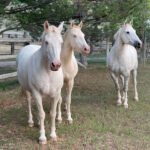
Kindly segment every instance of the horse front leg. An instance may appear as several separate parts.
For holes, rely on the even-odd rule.
[[[66,92],[67,94],[66,99],[67,113],[67,119],[69,123],[72,123],[73,120],[71,116],[70,106],[71,104],[71,95],[74,83],[74,79],[67,81],[66,84]]]
[[[60,99],[60,96],[62,95],[57,95],[56,97],[52,99],[51,104],[50,117],[51,115],[51,130],[50,137],[54,140],[56,141],[57,140],[56,129],[55,123],[56,115],[57,104]]]
[[[112,72],[110,72],[112,78],[115,84],[115,85],[117,92],[118,99],[117,100],[117,106],[120,106],[122,103],[121,99],[120,88],[118,80],[118,77]]]
[[[57,116],[58,123],[61,123],[62,121],[62,116],[61,109],[62,99],[61,94],[58,102],[58,118]]]
[[[122,75],[120,75],[120,78],[122,83],[122,87],[124,87],[124,76]],[[122,96],[122,100],[124,100],[124,92],[123,90]]]
[[[137,78],[136,80],[137,76],[137,70],[133,70],[132,73],[133,78],[134,90],[134,95],[135,93],[134,97],[135,101],[139,101],[137,89]]]
[[[28,104],[28,108],[29,116],[28,123],[29,127],[33,127],[34,126],[33,117],[31,109],[31,93],[28,91],[26,91],[26,95]]]
[[[124,99],[124,107],[127,108],[128,108],[128,94],[127,96],[128,88],[129,76],[125,76],[124,79],[124,84],[123,91],[124,97],[123,95]]]
[[[46,144],[47,143],[47,139],[45,135],[45,125],[44,127],[45,114],[42,103],[42,97],[39,92],[35,91],[33,91],[33,96],[35,100],[38,110],[39,115],[40,127],[40,132],[39,143],[42,144]]]

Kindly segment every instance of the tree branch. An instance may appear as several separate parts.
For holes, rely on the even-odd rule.
[[[45,1],[40,3],[39,5],[39,3],[35,5],[31,6],[25,6],[21,8],[15,8],[11,10],[7,10],[0,14],[13,14],[26,11],[29,10],[35,9],[40,7],[38,6],[49,4],[55,2],[55,0],[52,0],[50,3],[49,0],[45,0]]]
[[[11,28],[7,28],[1,31],[0,30],[0,35],[7,31],[17,29],[21,29],[21,27],[9,27]]]

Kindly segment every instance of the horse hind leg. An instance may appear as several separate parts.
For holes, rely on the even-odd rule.
[[[60,96],[56,96],[56,97],[52,99],[51,104],[51,109],[50,113],[51,119],[51,130],[50,137],[55,141],[57,141],[56,128],[55,122],[56,116],[56,110],[58,101],[60,101],[60,97],[62,96],[58,95]]]
[[[120,88],[118,80],[118,77],[112,72],[110,72],[112,78],[115,84],[115,85],[117,92],[118,99],[117,100],[117,106],[120,106],[122,103],[121,99]]]
[[[28,91],[26,91],[26,95],[28,104],[28,108],[29,116],[28,123],[29,127],[33,127],[34,126],[33,117],[31,109],[31,93]]]
[[[128,76],[124,78],[124,85],[123,89],[124,97],[124,107],[127,108],[128,108],[128,95],[127,97],[128,88],[129,76]]]

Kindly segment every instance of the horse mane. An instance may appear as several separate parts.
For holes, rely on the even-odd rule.
[[[114,40],[117,40],[120,35],[122,28],[121,28],[115,33],[114,37]]]

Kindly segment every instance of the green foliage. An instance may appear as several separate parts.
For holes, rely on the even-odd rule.
[[[112,39],[114,34],[127,18],[128,21],[132,19],[134,23],[134,27],[141,38],[143,38],[144,32],[149,30],[149,22],[148,22],[150,14],[149,15],[150,4],[150,0],[106,0],[77,0],[73,2],[70,0],[57,0],[59,1],[51,0],[10,0],[6,2],[3,0],[0,3],[0,22],[5,17],[9,22],[7,28],[11,27],[22,28],[30,32],[31,36],[35,38],[40,37],[41,33],[43,30],[43,25],[44,21],[47,20],[52,24],[57,25],[62,21],[68,24],[71,19],[75,19],[77,21],[83,20],[84,23],[83,30],[88,39],[95,42],[107,38]],[[150,37],[149,33],[147,33],[147,36]]]

